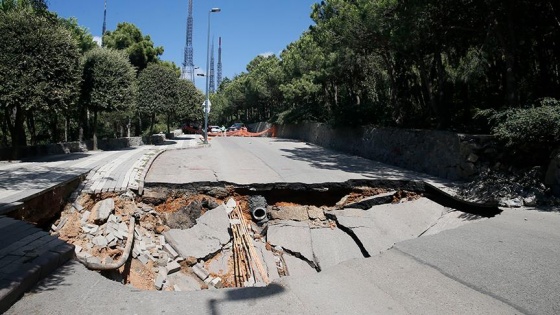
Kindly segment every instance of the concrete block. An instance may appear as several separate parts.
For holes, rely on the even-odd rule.
[[[82,251],[83,248],[81,246],[77,245],[75,245],[75,252],[76,254]]]
[[[114,200],[111,198],[100,201],[94,207],[95,210],[96,208],[96,216],[95,218],[96,222],[106,222],[110,215],[114,210],[115,206],[114,204]]]
[[[165,236],[163,235],[159,235],[159,243],[162,247],[163,246],[167,243],[165,241]]]
[[[143,264],[147,264],[149,260],[149,257],[145,254],[141,254],[137,257],[139,261]]]
[[[75,203],[72,203],[73,208],[77,210],[78,212],[82,212],[84,210],[83,206],[82,206],[77,202],[73,202]]]
[[[159,275],[156,277],[154,285],[157,290],[161,290],[163,286],[166,279],[166,276],[161,274],[157,274]]]
[[[139,249],[135,246],[133,246],[132,250],[132,254],[133,258],[136,258],[141,254]]]
[[[82,214],[81,221],[82,223],[86,223],[88,220],[91,214],[91,212],[90,211],[86,211]]]
[[[178,253],[170,246],[172,245],[166,244],[165,243],[164,248],[170,255],[173,259],[177,257],[178,255]]]
[[[212,280],[210,283],[213,287],[219,289],[223,287],[222,279],[219,277],[217,277],[213,279]]]
[[[202,280],[204,281],[205,280],[209,277],[209,274],[207,270],[205,270],[203,266],[199,263],[195,264],[197,265],[192,266],[192,269],[195,274],[196,275]]]
[[[169,262],[165,268],[166,268],[167,272],[167,274],[171,274],[180,270],[181,268],[181,267],[177,262],[173,261]]]
[[[93,238],[92,242],[99,247],[106,247],[108,244],[107,240],[104,236],[100,235]]]

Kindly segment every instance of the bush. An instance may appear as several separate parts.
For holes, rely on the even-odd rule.
[[[511,109],[493,116],[498,121],[493,130],[493,134],[509,148],[515,152],[536,155],[529,160],[540,160],[547,159],[553,150],[560,145],[560,100],[547,98],[540,101],[535,107],[519,109]]]

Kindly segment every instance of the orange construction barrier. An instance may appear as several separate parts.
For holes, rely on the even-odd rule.
[[[276,130],[274,125],[273,127],[257,133],[248,132],[247,128],[243,128],[239,130],[225,132],[225,136],[229,137],[233,136],[242,137],[260,137],[269,134],[270,137],[276,137]],[[188,126],[184,126],[182,131],[197,134],[203,134],[201,130],[192,128]],[[207,136],[215,137],[220,136],[224,136],[224,133],[220,132],[216,133],[217,132],[209,132]]]

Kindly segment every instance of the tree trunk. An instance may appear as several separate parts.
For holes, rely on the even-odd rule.
[[[155,113],[153,113],[151,114],[150,125],[150,134],[149,136],[153,135],[153,130],[155,119]]]
[[[169,112],[166,116],[168,117],[166,117],[167,119],[166,123],[167,125],[167,134],[170,134],[170,125],[171,115]]]
[[[22,109],[18,106],[14,109],[15,113],[15,117],[13,127],[11,131],[12,139],[12,145],[13,149],[12,158],[14,159],[18,159],[20,154],[20,147],[27,145],[26,141],[26,137],[24,125],[25,121],[25,115]]]
[[[31,139],[30,140],[31,145],[37,145],[37,141],[36,130],[35,125],[33,112],[29,112],[27,116],[27,124]]]
[[[93,150],[98,150],[97,133],[97,110],[94,110],[93,125]]]

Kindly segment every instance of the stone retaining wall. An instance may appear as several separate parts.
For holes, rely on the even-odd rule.
[[[0,160],[17,160],[34,157],[49,155],[66,154],[76,152],[86,152],[93,149],[93,142],[90,140],[83,142],[71,142],[21,147],[18,153],[15,157],[13,148],[0,148]],[[108,139],[98,140],[98,146],[100,150],[113,150],[144,145],[141,137],[132,137],[128,138]]]
[[[466,180],[471,178],[482,170],[495,165],[499,157],[491,136],[483,135],[468,135],[442,131],[363,127],[359,128],[347,128],[333,129],[325,124],[315,123],[304,123],[304,124],[276,126],[276,133],[277,137],[300,140],[328,148],[420,172],[454,180]],[[249,126],[256,132],[269,128],[272,125],[265,123],[259,123]]]

